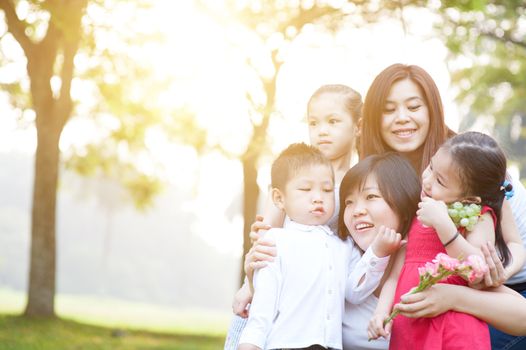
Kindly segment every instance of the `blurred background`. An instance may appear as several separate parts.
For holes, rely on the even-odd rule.
[[[488,132],[499,140],[510,158],[510,172],[526,177],[526,6],[524,1],[461,0],[368,0],[222,1],[192,0],[0,0],[0,307],[1,341],[31,349],[24,336],[34,317],[75,321],[118,329],[143,329],[181,334],[211,334],[210,344],[171,338],[172,348],[220,348],[231,317],[231,300],[242,279],[241,260],[249,245],[246,235],[266,194],[272,158],[288,144],[307,140],[306,105],[311,94],[322,84],[337,83],[349,85],[364,95],[377,73],[392,63],[420,64],[435,79],[443,98],[448,126],[457,131],[473,129]],[[82,344],[93,344],[89,336]]]

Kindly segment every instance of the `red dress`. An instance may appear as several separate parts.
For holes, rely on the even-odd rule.
[[[463,313],[449,311],[432,318],[409,318],[399,315],[395,318],[392,329],[389,349],[400,350],[404,349],[425,350],[453,350],[466,349],[489,350],[491,347],[488,327],[486,323],[473,316]],[[406,293],[412,288],[418,285],[419,281],[418,267],[433,259],[440,252],[447,253],[433,227],[424,227],[415,217],[409,231],[405,260],[398,281],[394,301],[398,304],[402,295]],[[461,285],[468,285],[465,280],[457,276],[451,276],[440,283],[445,283]],[[495,222],[494,212],[488,207],[483,207],[482,213],[490,211]]]

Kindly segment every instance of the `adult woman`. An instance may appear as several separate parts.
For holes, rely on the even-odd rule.
[[[361,129],[360,158],[373,154],[379,154],[389,151],[394,151],[403,155],[410,161],[417,172],[422,172],[428,165],[431,158],[442,144],[455,133],[445,124],[442,104],[438,88],[429,74],[423,69],[414,65],[395,64],[386,68],[375,78],[365,98],[362,116]],[[524,263],[526,255],[522,244],[526,245],[526,204],[522,196],[516,196],[503,204],[502,225],[504,238],[513,256],[513,261],[503,270],[498,265],[492,269],[492,274],[486,274],[485,286],[497,286],[513,275],[518,274],[511,287],[526,296],[526,267]],[[526,345],[526,339],[511,339],[493,328],[491,332],[493,348],[518,349]],[[513,184],[516,192],[526,193],[520,182],[514,180]],[[515,344],[516,348],[506,347],[508,343]]]

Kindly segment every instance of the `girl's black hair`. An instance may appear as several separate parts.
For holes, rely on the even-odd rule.
[[[363,188],[368,176],[374,175],[382,196],[390,207],[396,214],[399,219],[400,227],[394,228],[405,237],[411,225],[412,220],[415,215],[420,197],[421,188],[419,179],[414,169],[406,158],[394,152],[389,152],[381,155],[371,155],[364,159],[347,171],[341,183],[340,190],[340,206],[338,226],[338,234],[341,239],[345,240],[350,234],[344,222],[345,202],[346,198],[355,190]]]
[[[504,240],[501,225],[501,211],[505,195],[501,187],[506,179],[506,158],[504,153],[496,141],[491,137],[485,134],[478,132],[467,132],[457,135],[451,138],[441,147],[449,152],[458,171],[458,174],[464,189],[463,195],[467,197],[477,196],[481,198],[481,203],[491,208],[495,213],[497,220],[495,224],[495,243],[501,259],[504,266],[508,265],[511,258],[511,254]]]

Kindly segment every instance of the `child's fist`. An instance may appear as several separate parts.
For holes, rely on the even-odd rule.
[[[407,243],[402,238],[401,234],[392,229],[381,226],[372,244],[372,248],[375,255],[380,258],[388,256],[392,254],[401,247],[401,245]]]
[[[442,201],[438,201],[433,199],[429,197],[425,197],[418,205],[418,209],[416,213],[418,219],[423,225],[436,228],[440,224],[446,221],[451,221],[451,218],[449,217],[447,205]]]
[[[375,313],[369,322],[367,330],[368,332],[368,340],[374,340],[382,336],[386,339],[388,339],[392,326],[392,321],[385,325],[383,324],[384,320],[388,318],[388,315],[384,314],[377,314]]]

